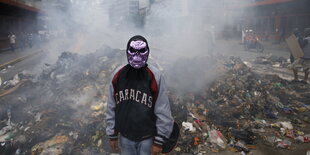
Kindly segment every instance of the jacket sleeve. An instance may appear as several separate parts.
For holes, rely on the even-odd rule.
[[[113,96],[114,92],[114,87],[113,89],[112,81],[111,84],[109,86],[108,92],[108,96],[106,112],[106,125],[107,125],[106,129],[106,133],[109,137],[111,139],[116,139],[118,138],[118,134],[115,130],[115,107],[116,105],[115,100]]]
[[[164,79],[162,75],[159,75],[159,79],[157,80],[158,84],[158,89],[159,89],[157,98],[154,109],[154,112],[157,117],[156,124],[157,131],[157,135],[155,136],[154,143],[155,144],[162,146],[164,142],[164,138],[163,137],[169,138],[173,128],[173,125],[174,121],[171,114],[171,110],[167,92],[167,90]]]

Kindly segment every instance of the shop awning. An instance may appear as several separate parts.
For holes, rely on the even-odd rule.
[[[16,1],[8,0],[0,0],[0,3],[6,4],[12,6],[24,9],[29,11],[36,12],[40,12],[40,9],[32,7]]]

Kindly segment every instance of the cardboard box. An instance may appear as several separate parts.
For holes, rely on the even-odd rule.
[[[286,41],[294,58],[295,58],[295,60],[303,56],[304,54],[302,49],[301,48],[295,35],[291,35],[290,37],[286,38]]]

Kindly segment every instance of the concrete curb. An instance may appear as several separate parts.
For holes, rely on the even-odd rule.
[[[28,55],[18,58],[12,60],[3,64],[0,64],[0,69],[2,69],[8,66],[9,65],[11,65],[17,63],[26,59],[32,56],[43,52],[43,50],[36,52],[28,54]]]

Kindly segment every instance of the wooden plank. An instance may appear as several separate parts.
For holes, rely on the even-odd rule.
[[[22,80],[22,81],[18,83],[18,84],[11,88],[7,90],[4,90],[0,92],[0,97],[2,97],[11,93],[18,89],[21,85],[27,81],[28,80]]]
[[[294,58],[296,59],[302,57],[304,54],[302,49],[301,48],[295,35],[291,35],[290,37],[286,38],[286,41]]]

